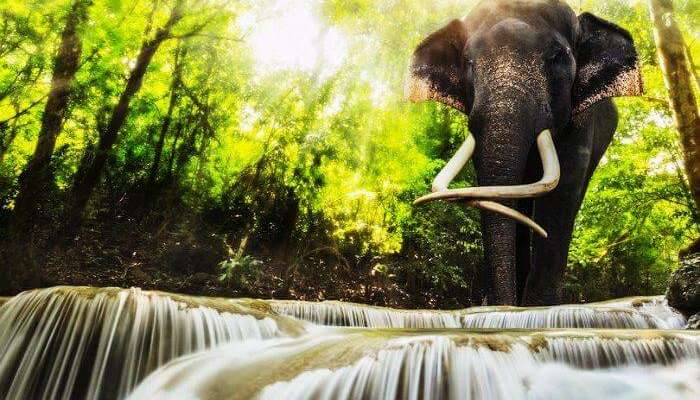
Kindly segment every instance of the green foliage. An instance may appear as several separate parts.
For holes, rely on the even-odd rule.
[[[253,284],[261,276],[261,268],[262,262],[249,255],[243,255],[245,256],[232,257],[223,261],[218,265],[220,272],[219,280],[230,285],[234,285],[243,287],[247,287]]]
[[[433,292],[464,302],[479,302],[482,258],[478,211],[451,204],[437,204],[414,209],[412,199],[428,191],[429,183],[463,139],[466,121],[463,115],[436,104],[408,105],[401,96],[405,69],[414,47],[424,36],[471,9],[476,0],[298,1],[291,8],[286,1],[186,0],[187,15],[158,50],[133,101],[118,142],[110,154],[101,185],[89,208],[91,218],[150,218],[160,224],[170,209],[187,210],[231,237],[232,245],[251,252],[269,252],[291,263],[318,248],[332,248],[359,276],[373,274],[407,289],[410,294]],[[614,141],[592,181],[575,228],[566,289],[570,300],[592,300],[631,293],[659,293],[679,250],[699,234],[699,221],[682,174],[677,137],[665,99],[666,93],[656,57],[646,2],[629,0],[571,1],[573,9],[592,12],[630,29],[642,56],[647,99],[619,99],[620,125]],[[162,25],[175,1],[144,1],[93,0],[88,23],[79,31],[84,49],[68,114],[54,154],[56,192],[52,210],[58,216],[82,157],[92,157],[99,136],[121,92],[143,41]],[[0,1],[0,76],[0,146],[7,147],[0,157],[0,224],[11,215],[19,176],[34,148],[63,22],[71,2],[67,0]],[[245,254],[220,263],[221,279],[236,286],[255,283],[261,262]],[[693,56],[698,54],[699,2],[677,0],[678,14]],[[157,144],[173,92],[176,99],[153,186],[148,184]],[[296,22],[313,35],[306,48],[283,27]],[[470,170],[459,175],[456,187],[474,184],[474,173]],[[173,81],[177,54],[182,65],[181,82]]]

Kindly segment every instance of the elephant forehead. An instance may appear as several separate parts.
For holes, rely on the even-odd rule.
[[[578,24],[576,15],[568,4],[560,1],[546,0],[490,0],[480,2],[465,19],[469,32],[476,32],[486,26],[492,26],[506,19],[516,19],[543,30],[548,29],[555,30],[566,38],[569,43],[573,43],[577,35]]]
[[[509,47],[498,47],[481,55],[475,67],[477,76],[493,91],[514,89],[520,91],[525,91],[532,95],[547,95],[547,81],[544,72],[543,62],[540,54],[526,53],[515,50]]]

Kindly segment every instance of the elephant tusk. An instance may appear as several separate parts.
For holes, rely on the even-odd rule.
[[[471,157],[475,149],[476,142],[473,136],[470,133],[467,138],[460,147],[452,158],[447,163],[443,169],[439,173],[434,180],[432,184],[432,191],[435,192],[445,191],[450,183],[464,167]]]
[[[464,155],[472,156],[473,147],[469,153],[468,141],[473,139],[470,135],[458,151],[438,175],[433,184],[433,190],[439,189],[433,193],[421,197],[414,201],[415,205],[437,200],[451,200],[476,198],[489,199],[526,198],[542,195],[552,190],[557,186],[560,176],[560,167],[555,147],[549,130],[544,130],[537,136],[537,146],[543,165],[543,177],[537,182],[529,184],[505,186],[489,186],[454,189],[446,189],[448,184],[465,164],[469,158]]]
[[[548,237],[547,232],[538,224],[531,219],[519,212],[503,205],[492,201],[478,200],[467,201],[467,205],[486,210],[498,213],[513,219],[521,223],[530,227],[535,232],[544,238]]]

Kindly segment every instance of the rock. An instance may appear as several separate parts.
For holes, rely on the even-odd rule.
[[[700,330],[700,313],[696,313],[688,319],[688,321],[685,327],[685,329],[687,329]]]
[[[669,305],[689,315],[700,312],[700,252],[688,257],[681,261],[681,265],[672,275],[666,292],[666,296]]]

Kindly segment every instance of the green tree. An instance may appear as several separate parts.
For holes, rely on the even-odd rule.
[[[15,223],[20,235],[27,234],[34,218],[36,217],[36,209],[47,186],[53,184],[53,172],[49,169],[57,138],[61,130],[67,113],[75,75],[80,65],[82,46],[78,31],[88,18],[88,10],[92,0],[75,0],[71,5],[61,37],[61,43],[57,54],[55,58],[51,81],[51,89],[48,95],[42,118],[41,126],[33,155],[19,179],[20,185],[16,200],[15,211]]]
[[[185,0],[174,0],[174,4],[170,10],[168,18],[162,27],[157,28],[152,36],[144,41],[136,58],[136,62],[126,82],[125,87],[111,113],[109,120],[104,128],[100,130],[98,143],[93,153],[86,153],[77,169],[75,181],[71,190],[71,203],[68,208],[67,221],[67,227],[70,232],[81,224],[86,205],[100,179],[108,157],[128,116],[131,101],[141,87],[146,72],[154,56],[165,40],[176,38],[181,40],[196,35],[204,29],[209,21],[200,22],[191,27],[184,33],[173,33],[176,27],[186,15],[188,5]],[[152,21],[148,23],[145,34],[146,38],[150,35]],[[152,15],[157,11],[154,4]]]
[[[700,117],[697,103],[693,89],[693,82],[688,57],[689,51],[684,42],[682,34],[675,19],[673,5],[670,0],[650,0],[649,4],[655,28],[655,40],[657,44],[660,62],[664,75],[669,99],[681,140],[686,173],[697,210],[700,211]],[[700,250],[700,237],[691,247],[696,251]]]

